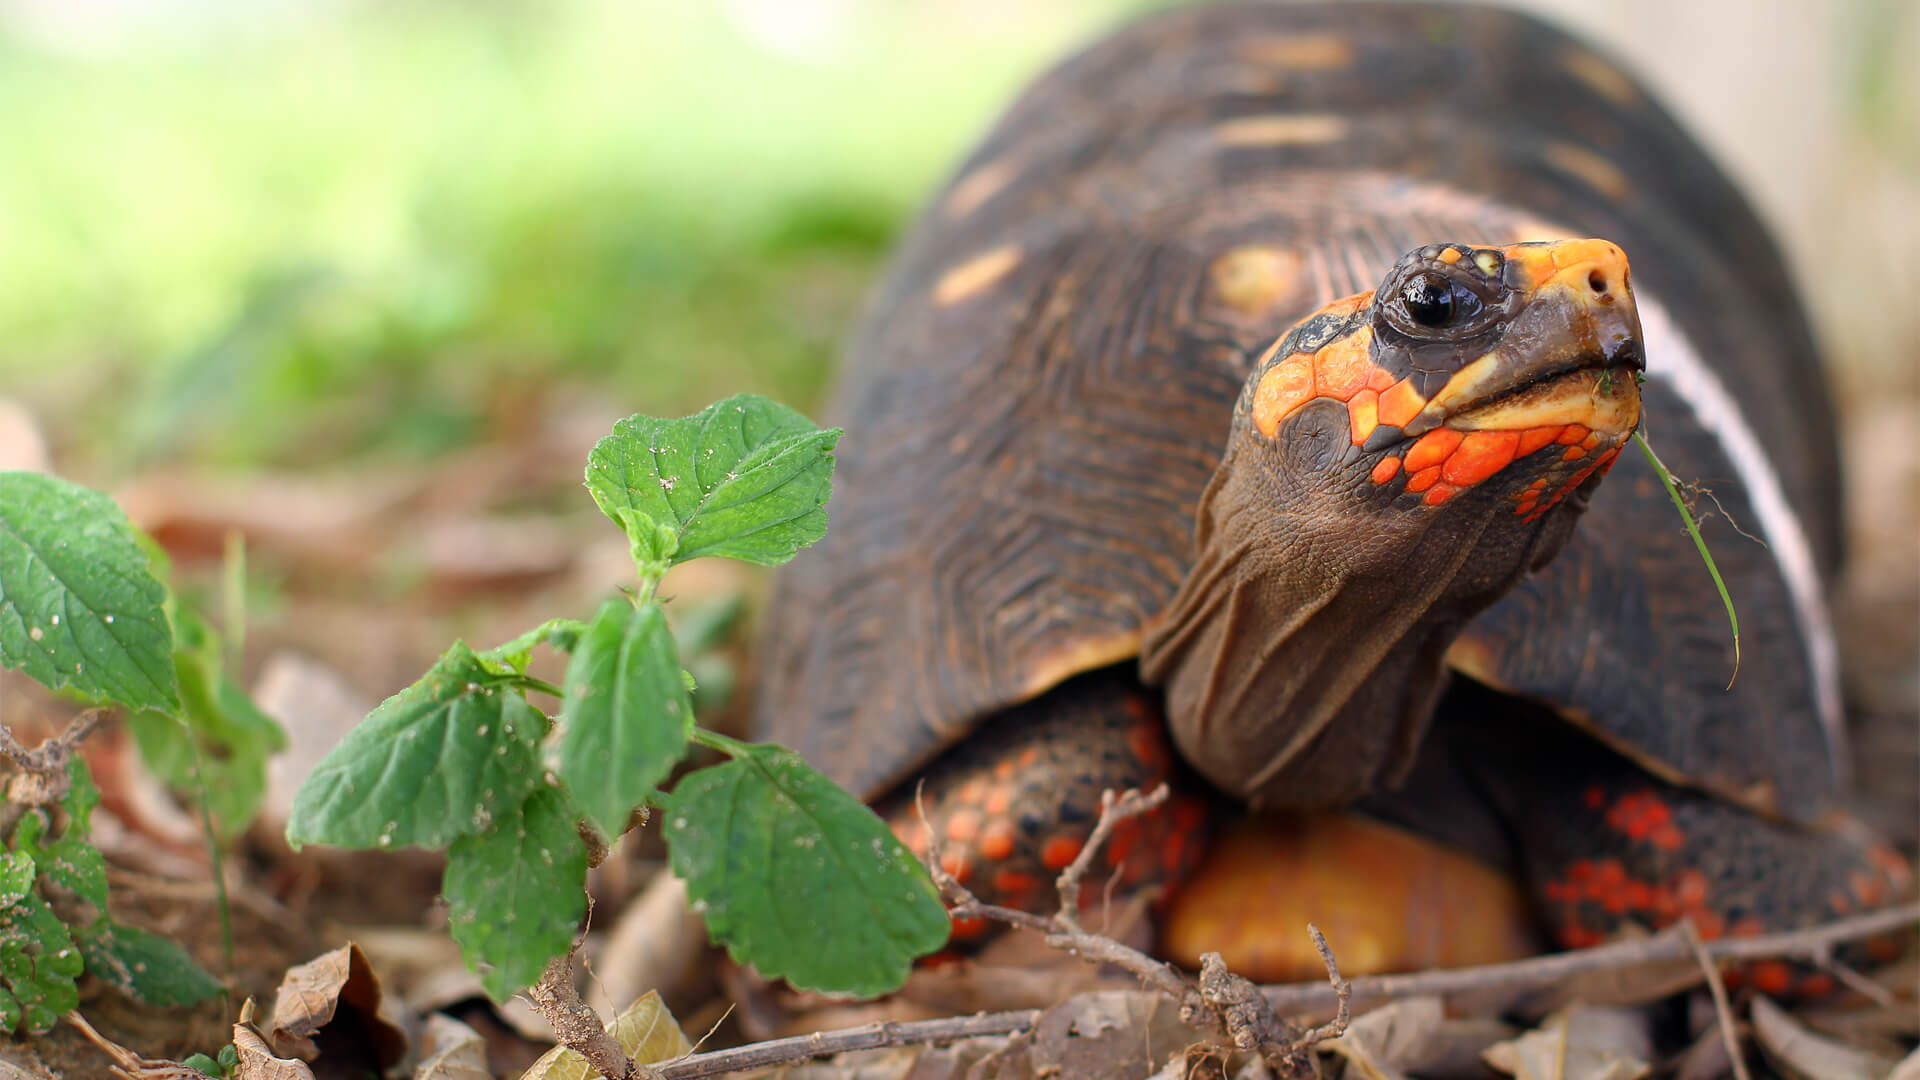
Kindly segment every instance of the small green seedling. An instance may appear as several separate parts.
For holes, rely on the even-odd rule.
[[[584,918],[588,839],[619,837],[648,806],[663,820],[671,865],[703,908],[710,933],[739,960],[802,988],[866,995],[888,992],[903,983],[914,959],[945,944],[950,923],[929,876],[870,810],[784,748],[746,744],[694,725],[692,678],[684,669],[656,589],[670,567],[706,555],[776,566],[824,535],[837,430],[821,430],[797,412],[761,397],[741,394],[682,419],[628,418],[592,449],[584,482],[601,510],[627,533],[638,588],[607,600],[589,621],[553,620],[485,653],[456,642],[421,680],[383,703],[318,765],[295,798],[288,841],[356,848],[421,847],[448,851],[443,887],[454,937],[490,995],[500,1001],[539,979],[549,960],[567,951]],[[561,687],[527,675],[531,649],[543,643],[570,655]],[[731,759],[684,775],[668,794],[660,788],[695,743]],[[529,690],[560,699],[553,719],[527,699]]]
[[[1633,437],[1657,475],[1676,508],[1708,570],[1729,617],[1734,649],[1734,671],[1729,681],[1729,689],[1737,676],[1740,660],[1740,634],[1734,603],[1694,518],[1683,498],[1669,469],[1651,448],[1642,431],[1636,430]]]
[[[118,704],[190,736],[227,718],[221,708],[183,693],[182,678],[189,674],[200,681],[199,691],[216,699],[235,693],[216,665],[176,648],[175,619],[184,620],[123,512],[105,496],[52,476],[0,472],[0,665],[22,671],[50,688],[93,702]],[[221,986],[172,941],[111,919],[104,859],[89,840],[90,817],[100,795],[79,757],[37,775],[9,733],[10,754],[20,768],[7,788],[5,849],[0,862],[0,1032],[43,1033],[78,1002],[76,980],[83,970],[151,1005],[189,1005],[220,992]],[[258,794],[223,802],[222,816],[244,823],[258,803]],[[228,765],[238,777],[250,768],[263,777],[267,749]],[[279,730],[266,721],[271,734],[255,733],[258,747],[278,746]],[[175,743],[161,736],[142,742],[175,754]],[[225,752],[225,741],[208,736]]]

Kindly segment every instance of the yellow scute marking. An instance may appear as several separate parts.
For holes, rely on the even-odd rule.
[[[1054,687],[1074,675],[1127,660],[1138,655],[1142,638],[1142,630],[1133,629],[1111,634],[1084,638],[1039,657],[1029,668],[1019,691],[1020,700],[1028,700]]]
[[[1015,268],[1023,257],[1021,250],[1015,245],[1005,245],[972,257],[951,268],[939,278],[933,289],[933,299],[938,306],[949,306],[966,300],[986,290]]]
[[[1242,58],[1255,63],[1299,71],[1319,71],[1347,68],[1355,62],[1355,50],[1351,40],[1341,35],[1332,33],[1259,34],[1242,42],[1237,49]]]
[[[1617,202],[1625,199],[1632,188],[1624,173],[1598,154],[1581,146],[1564,142],[1552,142],[1546,146],[1545,155],[1549,163],[1561,170],[1574,176],[1609,199]]]
[[[1291,113],[1248,116],[1225,121],[1214,126],[1214,134],[1219,141],[1230,146],[1301,145],[1333,142],[1345,137],[1349,122],[1342,116],[1326,113]]]
[[[1213,261],[1210,270],[1210,281],[1214,292],[1226,305],[1242,315],[1253,318],[1266,314],[1282,299],[1293,294],[1298,287],[1303,261],[1297,252],[1280,248],[1254,245],[1234,248]]]
[[[1640,95],[1632,80],[1620,70],[1590,51],[1574,46],[1566,49],[1560,56],[1562,66],[1579,81],[1616,105],[1624,108],[1637,106]]]
[[[946,198],[944,208],[948,215],[955,218],[964,217],[1000,191],[1016,174],[1015,163],[1007,159],[999,159],[980,166],[953,185]]]

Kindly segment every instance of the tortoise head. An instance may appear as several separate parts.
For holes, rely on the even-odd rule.
[[[1430,245],[1404,255],[1376,291],[1334,302],[1301,321],[1261,357],[1238,401],[1225,455],[1197,510],[1195,564],[1173,601],[1150,625],[1141,658],[1146,678],[1166,684],[1172,733],[1188,759],[1215,782],[1256,804],[1310,806],[1347,801],[1405,770],[1445,678],[1441,656],[1466,622],[1562,549],[1587,499],[1639,422],[1643,346],[1625,255],[1607,240],[1571,240],[1488,248],[1452,243]]]

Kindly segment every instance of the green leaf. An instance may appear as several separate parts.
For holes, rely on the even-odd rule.
[[[565,794],[544,784],[535,790],[516,814],[503,818],[491,830],[460,839],[450,847],[443,886],[450,913],[449,929],[469,967],[480,974],[483,987],[493,1000],[502,1001],[538,980],[549,960],[567,951],[586,909],[585,879],[588,855]]]
[[[106,911],[108,887],[104,857],[88,840],[69,828],[58,840],[47,846],[46,853],[38,858],[40,870],[54,882],[88,901],[100,914]]]
[[[199,967],[182,947],[165,937],[103,918],[75,934],[88,972],[145,1003],[165,1007],[190,1005],[217,995],[223,988],[219,981]]]
[[[59,1016],[78,1006],[76,979],[85,965],[68,929],[39,895],[30,891],[0,911],[0,979],[12,1001],[13,1009],[0,1008],[0,1014],[11,1016],[15,1027],[35,1035],[51,1029]]]
[[[10,907],[29,893],[37,876],[37,865],[33,856],[25,852],[0,852],[0,910]]]
[[[705,904],[709,933],[736,959],[801,988],[871,996],[897,989],[906,979],[913,959],[945,944],[951,924],[930,877],[871,810],[807,765],[796,753],[776,746],[751,746],[730,762],[690,774],[680,781],[663,809],[672,870],[686,882],[692,898]]]
[[[757,395],[735,395],[689,417],[665,420],[636,415],[622,421],[592,449],[585,481],[601,509],[629,533],[638,562],[664,566],[707,555],[725,556],[763,565],[781,564],[825,533],[833,463],[830,453],[842,431],[820,429],[798,412]]]
[[[503,816],[511,816],[543,777],[537,747],[546,730],[546,718],[526,701],[513,673],[487,667],[466,645],[456,642],[423,679],[383,703],[320,762],[296,794],[287,833],[290,844],[321,843],[354,849],[412,845],[438,849],[460,837],[484,831]]]
[[[285,736],[278,724],[255,705],[250,698],[225,672],[222,639],[194,612],[182,605],[174,607],[175,661],[182,706],[178,716],[149,710],[134,714],[128,722],[145,762],[168,785],[204,798],[217,823],[218,840],[228,844],[249,824],[265,793],[268,760],[286,746]]]
[[[651,795],[685,753],[693,725],[692,703],[683,681],[675,643],[659,603],[648,602],[636,607],[622,597],[607,600],[580,638],[566,673],[557,737],[547,748],[547,766],[559,775],[585,815],[609,838],[625,832],[632,811]]]
[[[226,1076],[226,1072],[216,1059],[205,1054],[197,1052],[189,1055],[180,1063],[199,1072],[204,1075],[217,1078]]]
[[[169,628],[161,607],[165,594],[122,511],[106,496],[53,477],[32,473],[0,472],[0,665],[16,668],[50,688],[73,690],[90,699],[111,701],[135,708],[174,709],[178,705]]]
[[[69,830],[90,836],[90,820],[92,811],[101,802],[101,795],[83,758],[77,755],[70,759],[68,769],[71,783],[62,804],[70,819]]]

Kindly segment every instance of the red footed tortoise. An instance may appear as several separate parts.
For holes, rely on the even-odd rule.
[[[1909,880],[1902,860],[1837,823],[1847,778],[1836,655],[1825,599],[1842,552],[1834,423],[1808,326],[1780,256],[1743,196],[1629,74],[1533,18],[1463,5],[1291,5],[1195,7],[1149,18],[1071,57],[1021,96],[915,224],[852,344],[836,413],[845,426],[827,538],[780,576],[755,724],[885,811],[920,852],[928,838],[902,797],[920,777],[949,868],[987,901],[1042,908],[1096,816],[1100,791],[1173,780],[1180,795],[1118,837],[1107,856],[1123,886],[1176,885],[1198,862],[1223,804],[1305,811],[1351,805],[1512,859],[1541,921],[1565,946],[1691,916],[1707,938],[1797,925],[1888,902]],[[1709,486],[1719,511],[1704,527],[1741,614],[1740,675],[1721,602],[1653,469],[1624,443],[1642,425],[1677,474]]]

